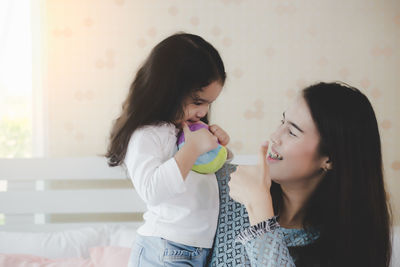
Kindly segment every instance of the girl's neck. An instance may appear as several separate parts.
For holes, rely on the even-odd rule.
[[[305,214],[305,206],[311,195],[314,191],[319,183],[321,179],[312,179],[305,182],[293,184],[288,182],[288,184],[284,183],[281,184],[282,194],[282,207],[279,216],[279,223],[282,227],[289,228],[295,228],[297,229],[304,228],[303,222]]]

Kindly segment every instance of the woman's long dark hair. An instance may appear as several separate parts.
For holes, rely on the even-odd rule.
[[[182,33],[177,33],[165,39],[155,46],[146,60],[138,71],[129,91],[128,95],[122,106],[122,113],[116,120],[111,131],[110,141],[106,155],[109,166],[117,166],[122,164],[125,157],[130,137],[135,130],[146,125],[154,125],[162,123],[173,123],[184,117],[184,100],[215,81],[224,84],[226,76],[223,62],[217,50],[209,43],[197,35]],[[202,120],[208,123],[207,116]]]
[[[380,136],[374,111],[367,97],[357,89],[341,83],[319,83],[303,89],[303,96],[308,106],[321,138],[319,146],[320,154],[329,157],[333,165],[333,169],[328,171],[306,205],[304,226],[318,227],[321,233],[317,246],[318,256],[314,253],[308,257],[317,257],[326,261],[325,265],[334,266],[358,266],[385,267],[389,266],[391,255],[391,213],[384,184]],[[279,184],[274,183],[271,191],[275,202],[274,206],[277,211],[282,204],[281,191]],[[305,262],[311,262],[306,259],[299,260]]]

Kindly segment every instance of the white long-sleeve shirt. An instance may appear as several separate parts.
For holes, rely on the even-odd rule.
[[[138,234],[145,236],[155,236],[186,245],[211,249],[216,229],[219,210],[219,204],[218,187],[215,174],[201,174],[190,171],[185,181],[183,178],[174,157],[177,150],[177,136],[178,130],[174,125],[166,123],[160,126],[147,126],[137,129],[131,137],[124,162],[130,176],[133,182],[134,188],[147,205],[147,210],[144,214],[144,225],[138,229]]]

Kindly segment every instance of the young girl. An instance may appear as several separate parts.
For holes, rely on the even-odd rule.
[[[226,146],[230,139],[226,132],[216,125],[210,125],[210,131],[203,129],[191,133],[187,125],[201,121],[208,123],[207,115],[210,105],[220,94],[226,78],[224,66],[219,54],[215,48],[199,36],[181,33],[170,36],[158,44],[152,51],[138,72],[130,88],[129,94],[123,105],[123,111],[113,127],[107,154],[110,166],[125,165],[133,182],[136,191],[147,204],[147,210],[144,215],[144,225],[140,227],[133,247],[129,266],[203,266],[212,246],[217,224],[219,200],[217,183],[215,174],[200,174],[190,171],[198,156],[217,147],[219,143]],[[181,129],[185,133],[185,145],[177,152],[177,135]]]

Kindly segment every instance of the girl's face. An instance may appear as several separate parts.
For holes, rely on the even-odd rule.
[[[209,110],[210,104],[215,101],[215,100],[219,95],[222,89],[221,82],[215,81],[207,86],[202,88],[202,90],[196,92],[194,96],[188,97],[185,102],[184,113],[184,120],[189,124],[197,122],[202,118],[206,116]]]
[[[269,167],[272,180],[278,183],[285,182],[295,182],[307,180],[311,178],[321,176],[321,168],[326,167],[328,157],[319,155],[318,151],[318,147],[320,139],[319,133],[313,120],[307,104],[303,97],[299,96],[294,103],[283,115],[281,124],[271,136],[271,141],[267,160]]]

